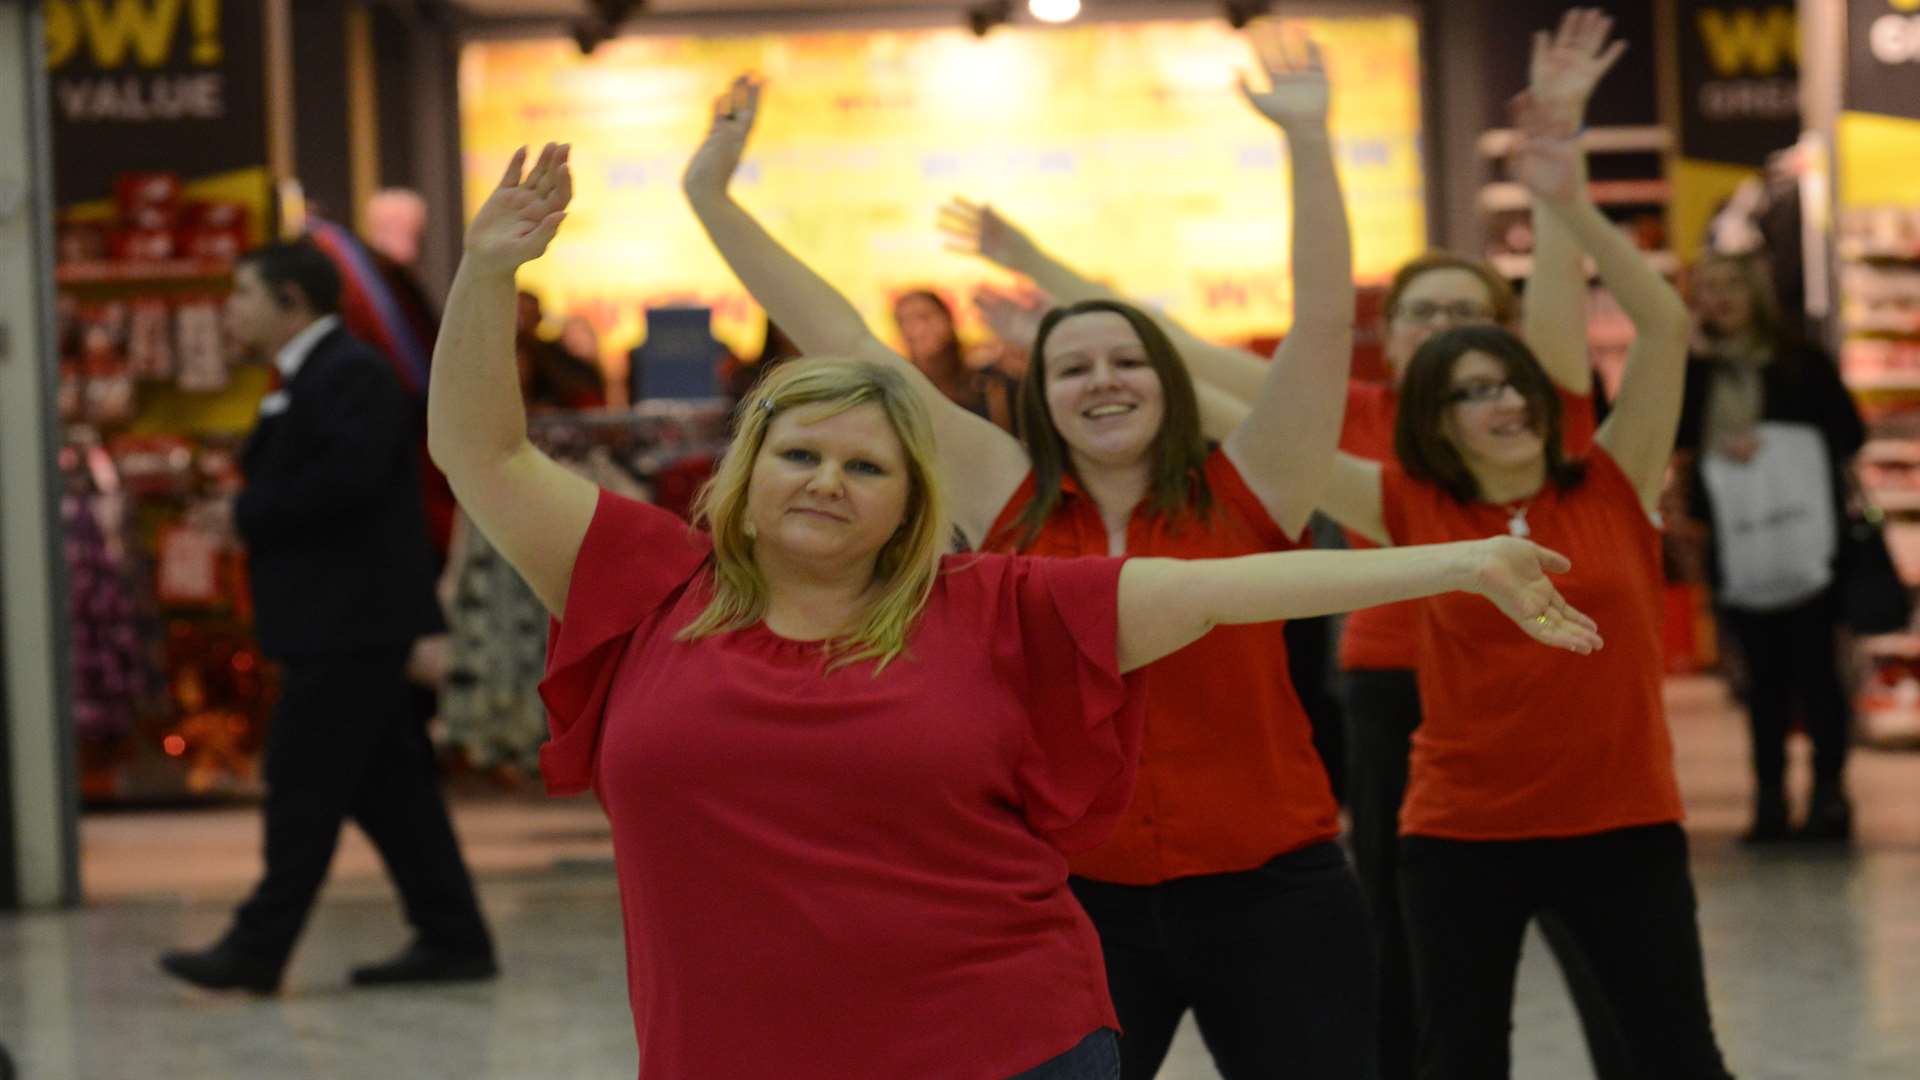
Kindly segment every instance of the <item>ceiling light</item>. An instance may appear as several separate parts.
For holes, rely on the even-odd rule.
[[[1036,20],[1049,23],[1064,23],[1070,21],[1079,15],[1081,10],[1081,0],[1028,0],[1028,10]]]

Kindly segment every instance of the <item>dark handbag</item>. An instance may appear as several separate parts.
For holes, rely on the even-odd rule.
[[[1868,635],[1896,633],[1908,630],[1912,616],[1912,601],[1907,584],[1900,576],[1889,551],[1883,530],[1885,514],[1868,502],[1856,484],[1850,483],[1851,495],[1842,527],[1837,570],[1843,619],[1855,634]]]

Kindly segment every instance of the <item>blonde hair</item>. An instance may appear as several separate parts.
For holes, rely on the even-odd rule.
[[[823,419],[869,403],[882,407],[905,453],[909,490],[905,521],[879,553],[873,574],[882,587],[849,634],[823,642],[830,669],[868,659],[877,660],[875,674],[903,652],[909,636],[930,595],[949,536],[930,416],[905,377],[893,368],[868,362],[834,359],[809,359],[779,366],[739,404],[734,438],[711,480],[703,488],[693,507],[694,522],[712,534],[713,597],[702,614],[677,635],[679,640],[693,640],[750,626],[764,617],[769,599],[769,585],[754,556],[745,514],[753,469],[775,417],[798,407],[818,406]]]

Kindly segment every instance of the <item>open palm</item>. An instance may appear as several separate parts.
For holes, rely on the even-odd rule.
[[[1257,58],[1267,75],[1269,90],[1256,91],[1242,74],[1238,86],[1250,105],[1283,129],[1302,124],[1324,124],[1330,105],[1330,87],[1320,47],[1308,37],[1291,43],[1279,28],[1262,23],[1250,32]]]
[[[749,74],[741,74],[714,100],[712,122],[707,136],[690,160],[683,178],[683,187],[690,193],[715,193],[724,191],[740,165],[746,143],[757,118],[757,110],[765,82]]]
[[[1563,555],[1523,539],[1499,537],[1484,541],[1481,561],[1476,572],[1476,591],[1492,602],[1526,634],[1543,644],[1587,655],[1604,644],[1593,620],[1567,603],[1546,575],[1570,570],[1571,563]]]
[[[1587,103],[1599,81],[1628,48],[1624,39],[1607,43],[1613,20],[1596,8],[1575,8],[1566,13],[1554,34],[1539,30],[1533,36],[1529,91],[1570,133],[1580,127]]]
[[[937,210],[937,226],[946,238],[945,246],[949,250],[981,257],[1004,267],[1019,271],[1023,257],[1029,253],[1033,243],[1019,228],[988,205],[974,203],[956,196]]]
[[[516,150],[499,185],[476,214],[467,231],[465,245],[466,257],[511,270],[543,254],[560,226],[573,193],[569,165],[570,145],[545,144],[533,168],[522,176],[527,154],[525,146]]]

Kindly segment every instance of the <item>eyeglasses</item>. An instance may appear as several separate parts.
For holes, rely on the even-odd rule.
[[[1499,400],[1508,389],[1519,390],[1509,379],[1499,380],[1475,380],[1457,385],[1450,389],[1445,399],[1450,404],[1456,405],[1463,404],[1485,405]]]
[[[1394,313],[1414,323],[1431,324],[1444,315],[1454,324],[1491,322],[1495,313],[1487,305],[1468,301],[1461,301],[1444,304],[1431,301],[1419,300],[1397,306]]]

